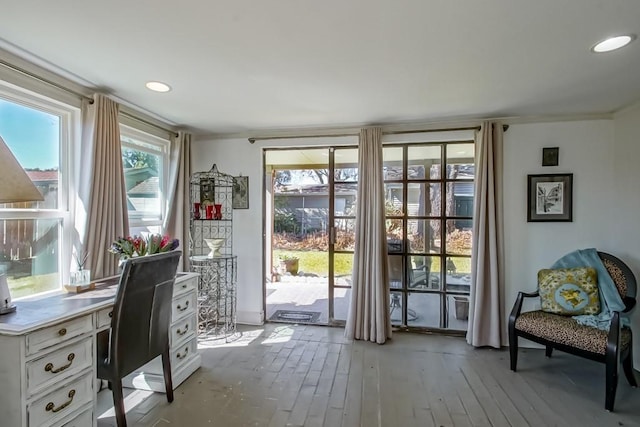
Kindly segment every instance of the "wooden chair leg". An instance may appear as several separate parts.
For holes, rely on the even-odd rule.
[[[125,414],[124,398],[123,394],[122,383],[122,379],[115,379],[112,384],[112,389],[114,409],[115,410],[117,426],[120,427],[125,427],[127,426]]]
[[[509,341],[510,363],[510,369],[515,372],[517,368],[518,350],[518,338],[514,330],[510,326],[509,331]]]
[[[550,358],[552,356],[553,348],[552,346],[548,345],[547,345],[545,350],[545,354],[547,358]]]
[[[622,362],[624,372],[627,379],[629,383],[632,387],[638,387],[634,372],[633,365],[633,361],[632,342],[630,342],[628,350],[626,356]]]
[[[173,387],[172,383],[171,370],[169,350],[168,347],[162,354],[163,371],[165,384],[166,394],[168,402],[171,403],[174,399]]]
[[[605,409],[609,411],[613,412],[618,380],[618,359],[615,355],[607,356],[606,363],[606,386]]]

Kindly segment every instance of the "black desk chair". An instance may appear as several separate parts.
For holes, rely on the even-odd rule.
[[[171,375],[169,348],[169,328],[171,316],[171,304],[174,281],[181,251],[171,251],[127,260],[124,266],[116,296],[112,314],[111,329],[99,333],[97,339],[98,354],[97,373],[98,378],[108,381],[112,390],[117,426],[126,427],[125,409],[122,388],[122,378],[161,354],[167,398],[169,402],[173,402],[173,389]]]

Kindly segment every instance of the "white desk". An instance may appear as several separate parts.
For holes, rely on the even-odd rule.
[[[72,426],[83,427],[96,424],[96,333],[110,327],[112,307],[116,291],[118,277],[103,280],[95,290],[79,294],[56,293],[43,297],[16,301],[17,312],[0,317],[0,384],[4,388],[0,394],[0,425],[10,427],[46,427]],[[172,376],[174,389],[201,365],[201,358],[197,351],[197,273],[179,273],[174,287],[170,336]],[[157,391],[164,391],[161,363],[158,358],[127,377],[123,382],[127,386]]]

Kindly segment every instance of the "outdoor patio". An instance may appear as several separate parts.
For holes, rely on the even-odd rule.
[[[281,311],[306,312],[311,314],[307,318],[300,316],[300,323],[328,324],[328,288],[327,277],[317,277],[282,275],[279,282],[268,282],[266,289],[267,294],[266,303],[266,321],[276,321],[291,322],[296,320],[295,314],[291,317],[279,318],[276,312]],[[409,302],[409,313],[408,326],[439,328],[440,306],[439,295],[433,294],[410,293],[408,298]],[[448,296],[447,300],[449,323],[449,329],[458,330],[467,330],[468,297]],[[346,320],[348,312],[351,289],[345,288],[334,288],[334,316],[336,320]],[[401,324],[402,305],[401,293],[392,290],[390,305],[391,316],[393,324]],[[454,298],[458,299],[457,303]]]

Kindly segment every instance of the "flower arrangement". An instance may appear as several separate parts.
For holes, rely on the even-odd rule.
[[[179,245],[179,239],[173,239],[166,235],[156,234],[151,234],[146,237],[136,235],[118,238],[112,244],[108,251],[114,254],[119,255],[121,259],[127,259],[136,256],[143,256],[157,253],[166,252],[176,249]]]

